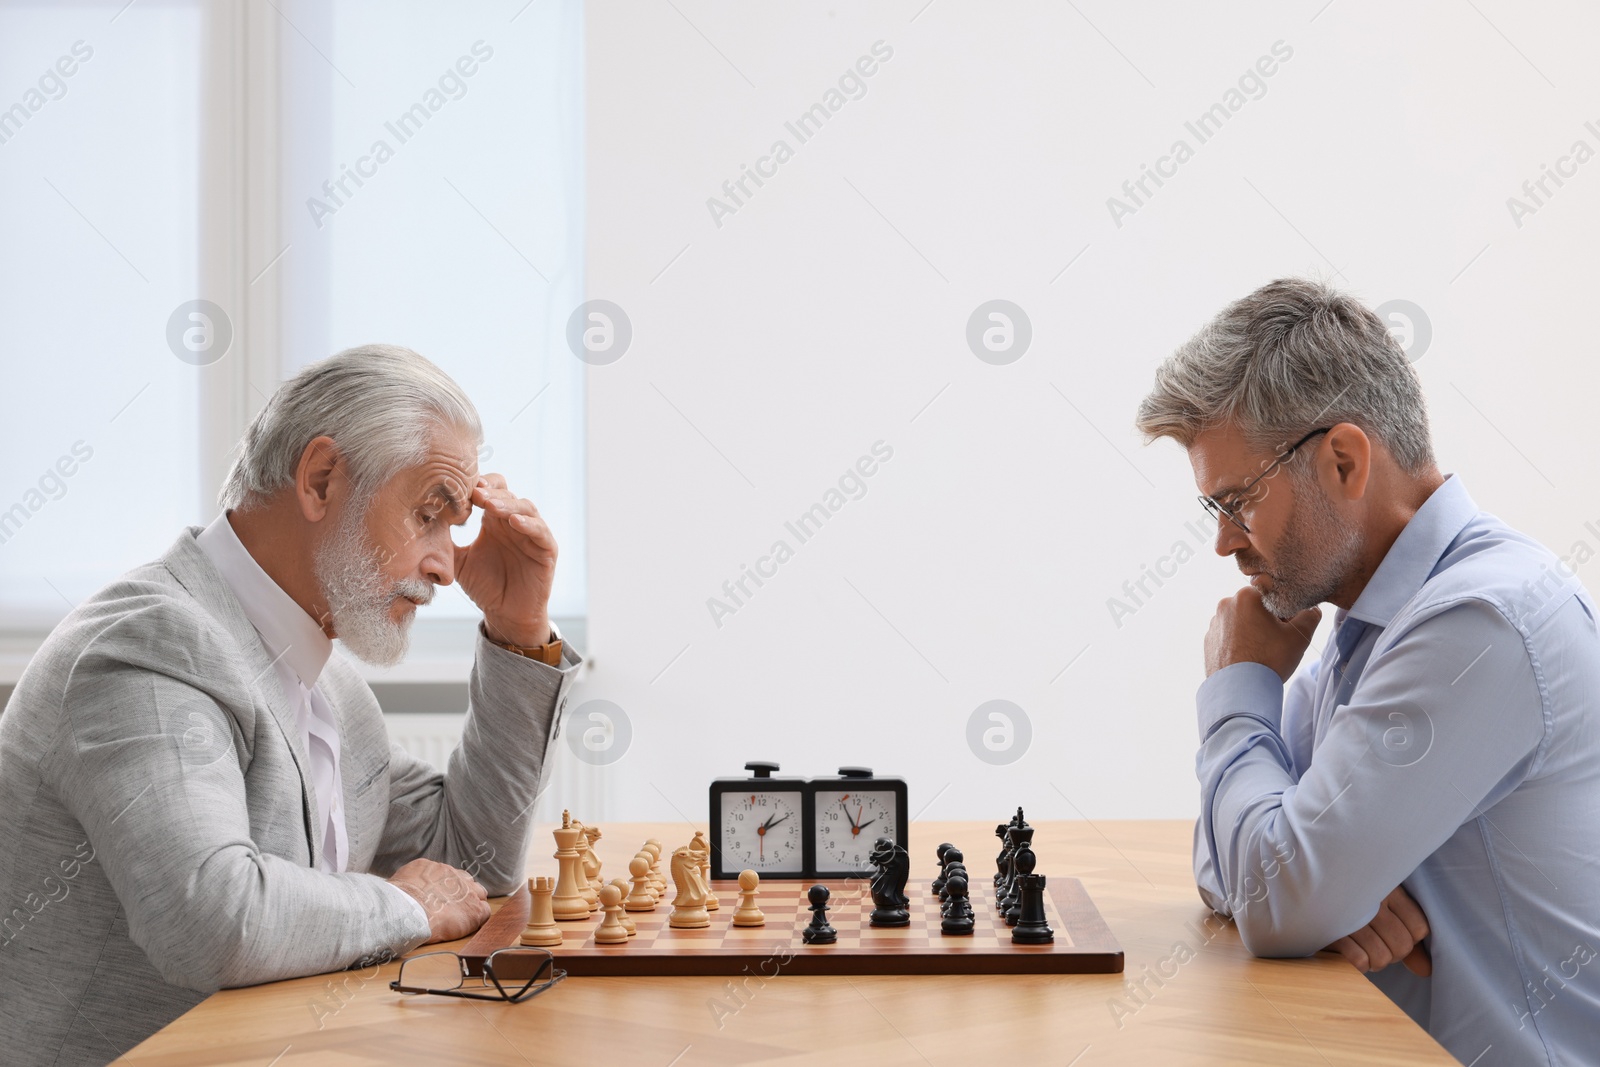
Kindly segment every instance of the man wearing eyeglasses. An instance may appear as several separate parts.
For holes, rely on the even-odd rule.
[[[222,512],[207,526],[185,528],[162,557],[115,580],[67,616],[26,667],[0,723],[0,1062],[105,1064],[218,989],[364,966],[474,932],[490,914],[485,895],[511,893],[521,881],[545,756],[577,663],[547,617],[558,547],[535,506],[510,491],[503,476],[477,472],[482,426],[472,402],[445,372],[411,350],[378,345],[352,349],[307,367],[278,390],[248,428],[221,494]],[[403,659],[416,609],[455,581],[480,609],[463,739],[443,773],[390,743],[375,695],[331,640],[367,663],[389,666]],[[472,544],[456,545],[450,533],[479,509],[482,523]],[[522,976],[510,965],[494,972],[498,984]]]
[[[1456,1057],[1472,1064],[1576,1063],[1591,1058],[1600,1025],[1600,774],[1600,650],[1593,603],[1574,573],[1543,546],[1478,508],[1457,475],[1442,476],[1434,460],[1419,377],[1380,320],[1361,303],[1314,282],[1280,279],[1229,306],[1161,365],[1136,422],[1148,438],[1171,437],[1186,448],[1206,510],[1217,520],[1216,552],[1234,558],[1250,583],[1220,604],[1204,641],[1206,679],[1198,691],[1201,812],[1196,828],[1195,873],[1204,902],[1235,921],[1245,946],[1258,956],[1294,958],[1328,947],[1342,952]],[[1337,606],[1332,636],[1321,653],[1301,663],[1325,602]]]

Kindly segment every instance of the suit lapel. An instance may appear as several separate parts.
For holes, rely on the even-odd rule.
[[[243,669],[249,680],[249,687],[267,706],[293,759],[299,780],[304,828],[312,867],[316,866],[320,857],[321,835],[313,832],[313,818],[318,809],[309,778],[309,761],[294,708],[290,704],[277,675],[274,661],[228,585],[195,540],[204,527],[192,526],[187,528],[163,557],[163,563],[179,582],[235,640],[244,655]]]

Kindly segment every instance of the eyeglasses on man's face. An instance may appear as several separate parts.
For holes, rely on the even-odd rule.
[[[1329,432],[1333,426],[1312,430],[1281,453],[1257,476],[1240,489],[1227,493],[1225,501],[1205,494],[1198,497],[1209,516],[1219,523],[1225,519],[1247,534],[1251,531],[1242,516],[1243,508],[1258,501],[1259,495],[1252,497],[1252,490],[1265,479],[1275,472],[1279,466],[1291,458],[1299,448],[1316,436]]]

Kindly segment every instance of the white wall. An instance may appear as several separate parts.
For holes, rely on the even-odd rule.
[[[1233,565],[1202,551],[1118,627],[1106,603],[1202,516],[1181,450],[1140,445],[1129,423],[1157,363],[1219,307],[1277,275],[1320,273],[1375,304],[1403,298],[1425,309],[1433,339],[1420,360],[1443,469],[1461,474],[1480,504],[1565,552],[1577,540],[1600,550],[1600,487],[1592,457],[1596,340],[1590,327],[1600,162],[1588,162],[1518,227],[1505,201],[1580,140],[1600,150],[1599,72],[1590,53],[1600,16],[1578,4],[1309,2],[1288,4],[930,3],[778,5],[674,2],[587,5],[588,294],[623,306],[635,335],[621,361],[589,369],[591,671],[575,700],[612,700],[628,715],[632,745],[614,764],[589,768],[564,750],[553,794],[592,797],[588,818],[704,817],[706,783],[756,757],[781,760],[785,773],[824,774],[849,761],[904,775],[925,818],[999,817],[1020,802],[1038,817],[1180,817],[1195,814],[1193,689],[1202,678],[1200,640],[1216,599],[1240,584]],[[1017,302],[1032,320],[1032,347],[1011,366],[980,363],[963,340],[968,314],[992,297]],[[1032,747],[1010,767],[985,764],[967,746],[968,715],[996,697],[1020,704],[1032,722]],[[879,439],[894,457],[804,546],[783,530]],[[880,39],[894,54],[808,144],[784,129]],[[1207,144],[1184,129],[1281,40],[1293,53]],[[714,625],[706,601],[782,536],[797,552],[737,613]],[[1182,137],[1196,152],[1144,206],[1115,225],[1106,200]],[[705,202],[783,137],[795,155],[719,228]]]

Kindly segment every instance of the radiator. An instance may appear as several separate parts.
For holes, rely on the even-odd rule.
[[[450,755],[461,739],[465,718],[464,713],[396,713],[383,716],[391,741],[399,744],[407,753],[432,765],[439,770],[446,769]]]

